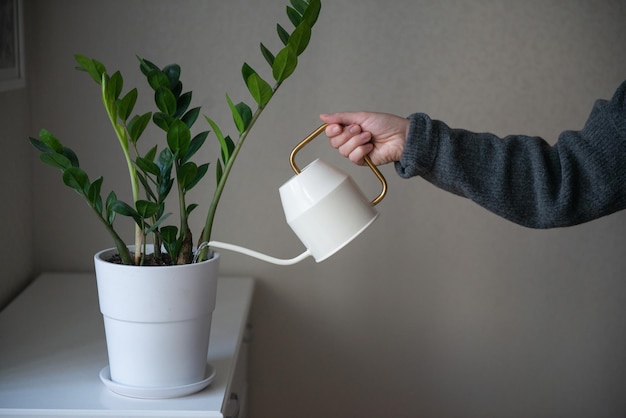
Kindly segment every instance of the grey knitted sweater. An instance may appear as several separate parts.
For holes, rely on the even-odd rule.
[[[469,199],[498,215],[523,226],[534,228],[549,228],[569,226],[589,221],[626,208],[626,80],[620,86],[610,101],[597,100],[584,127],[581,131],[566,131],[561,133],[556,144],[551,147],[543,138],[517,135],[500,138],[490,133],[475,133],[449,127],[443,122],[431,119],[422,112],[409,116],[410,126],[404,151],[400,161],[395,164],[399,176],[407,178],[419,175],[436,186]]]

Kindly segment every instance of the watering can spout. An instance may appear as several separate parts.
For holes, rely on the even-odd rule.
[[[298,256],[290,259],[282,259],[274,257],[240,246],[217,241],[210,241],[208,244],[209,247],[228,250],[244,254],[272,264],[286,266],[295,264],[311,256],[311,253],[307,250]]]

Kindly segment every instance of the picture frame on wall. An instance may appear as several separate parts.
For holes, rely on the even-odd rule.
[[[0,0],[0,92],[25,87],[24,61],[23,13],[22,6],[22,0]]]

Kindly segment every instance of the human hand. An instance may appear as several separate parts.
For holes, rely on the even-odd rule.
[[[343,113],[325,114],[320,115],[320,119],[328,125],[325,132],[330,140],[330,144],[340,152],[340,154],[348,158],[356,164],[362,165],[364,156],[369,155],[374,165],[380,165],[400,160],[404,147],[409,127],[409,121],[401,117],[385,113],[363,112],[341,112]]]

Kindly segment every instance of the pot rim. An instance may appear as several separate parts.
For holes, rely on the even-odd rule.
[[[194,264],[202,265],[219,260],[220,256],[219,252],[213,250],[209,250],[212,257],[208,259],[198,263],[193,263],[174,265],[146,266],[128,265],[124,264],[112,263],[108,261],[103,258],[105,254],[109,253],[112,255],[118,253],[117,248],[112,247],[98,251],[94,255],[94,262],[105,263],[119,266],[119,268],[126,268],[130,269],[139,268],[148,268],[169,269],[182,268],[180,267],[190,266]],[[148,244],[148,253],[150,255],[153,244]],[[135,245],[129,245],[128,248],[130,249],[134,249]]]

